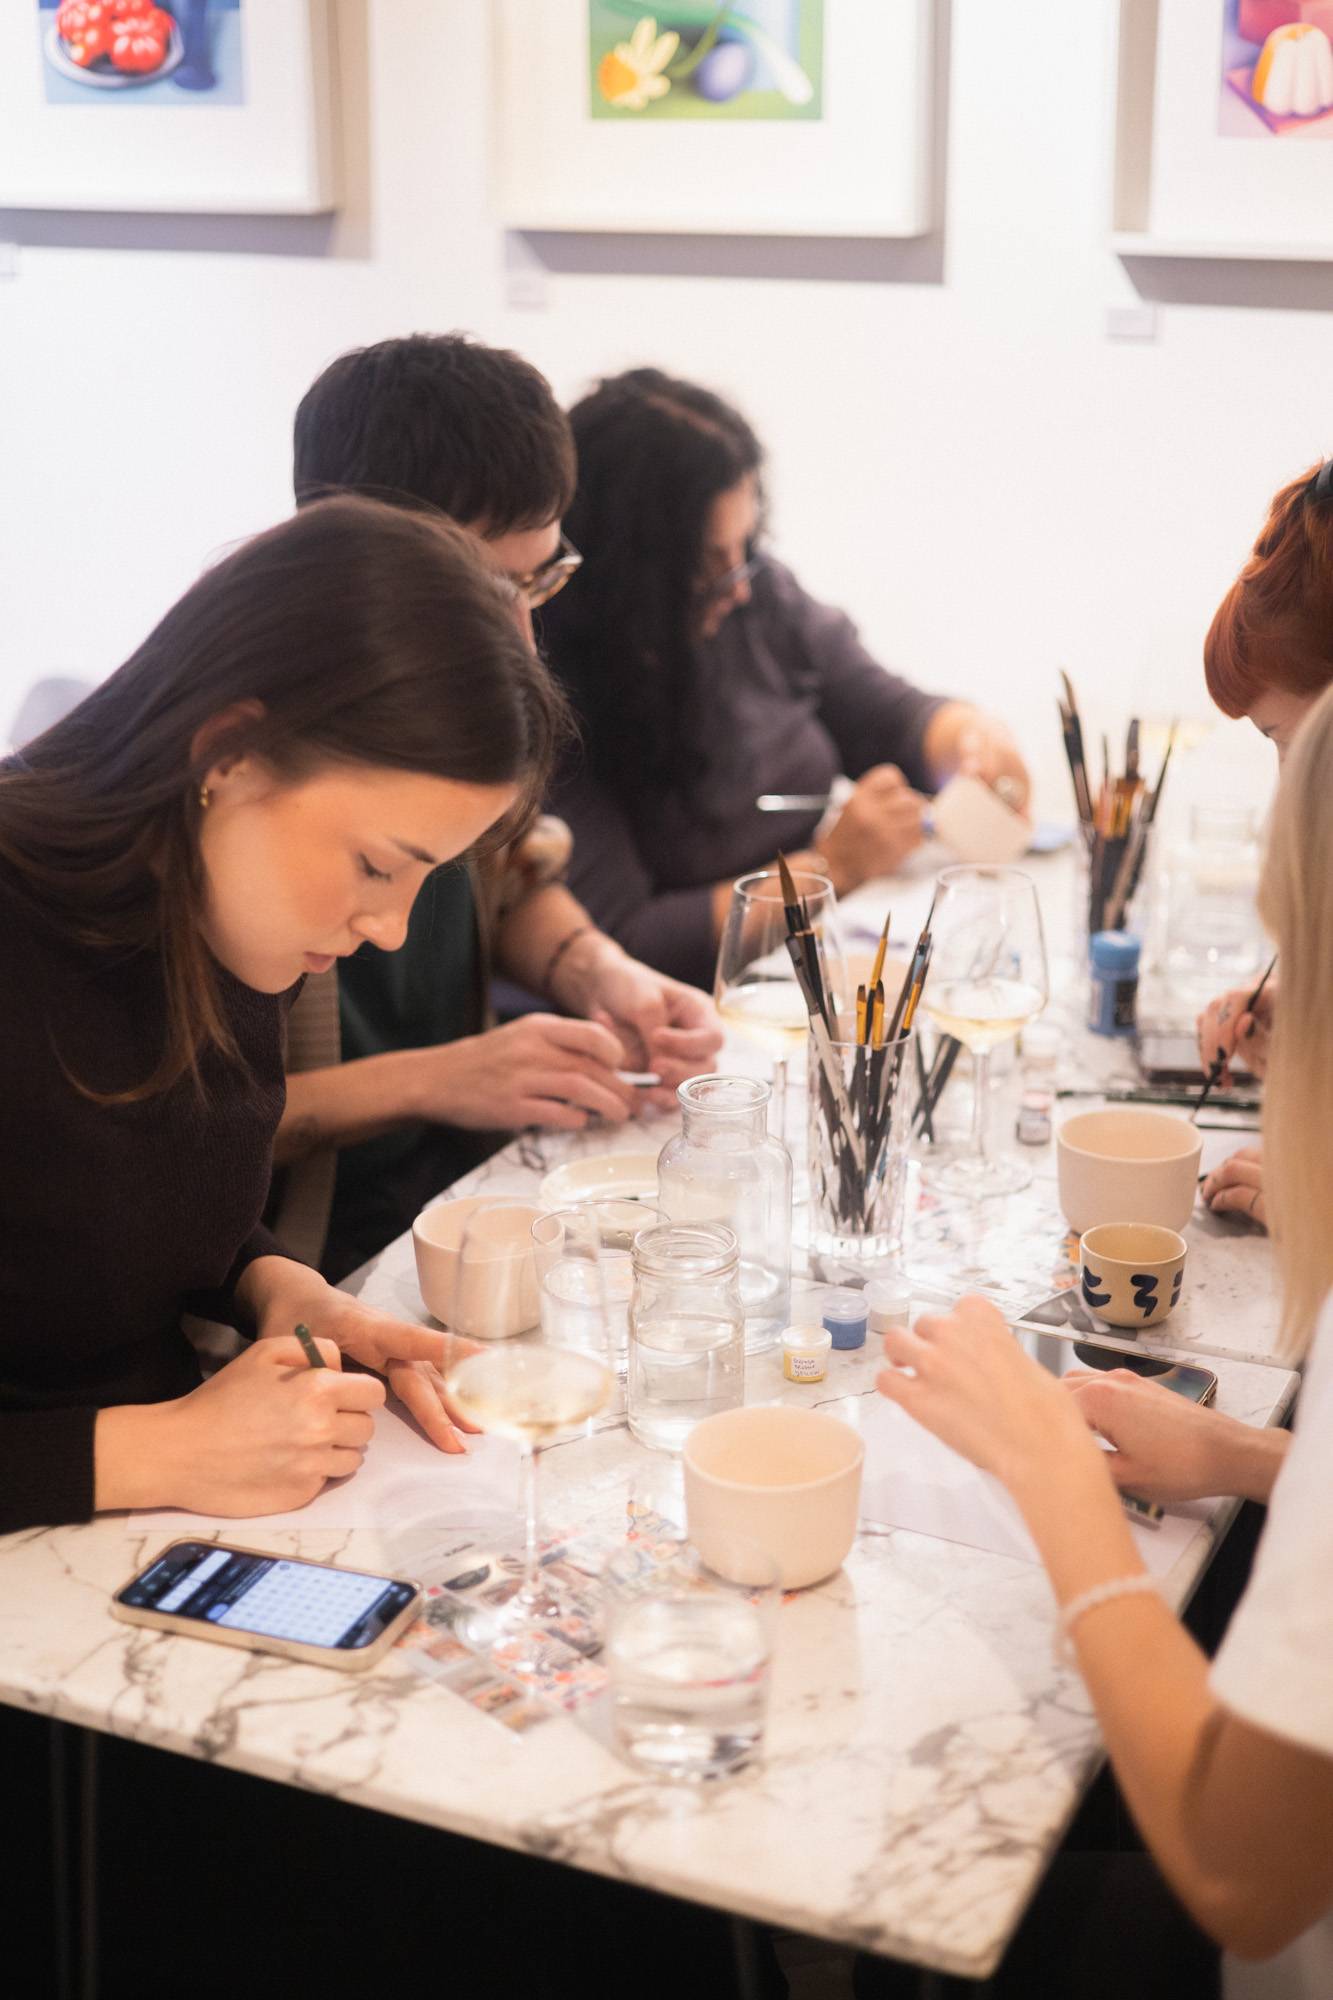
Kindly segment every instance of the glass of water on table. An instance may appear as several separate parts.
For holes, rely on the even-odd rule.
[[[689,1781],[715,1778],[743,1768],[759,1751],[764,1729],[780,1599],[777,1564],[767,1552],[736,1536],[714,1548],[711,1567],[688,1542],[630,1543],[610,1559],[602,1571],[605,1657],[611,1684],[614,1729],[619,1747],[637,1764],[667,1777]]]

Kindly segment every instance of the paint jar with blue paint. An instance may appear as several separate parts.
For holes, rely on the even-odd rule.
[[[1137,936],[1120,931],[1101,931],[1092,936],[1089,943],[1090,983],[1089,1026],[1093,1032],[1107,1036],[1125,1036],[1134,1034],[1141,945]]]
[[[850,1287],[834,1287],[825,1292],[822,1307],[822,1326],[830,1334],[833,1350],[849,1351],[865,1347],[868,1322],[868,1309],[864,1293]]]

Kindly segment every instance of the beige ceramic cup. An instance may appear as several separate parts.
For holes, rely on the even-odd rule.
[[[1056,1141],[1060,1206],[1072,1229],[1080,1235],[1095,1226],[1114,1222],[1151,1224],[1177,1231],[1183,1230],[1193,1215],[1203,1137],[1187,1120],[1151,1109],[1115,1108],[1079,1114],[1058,1129]]]
[[[437,1202],[423,1210],[413,1224],[413,1239],[421,1296],[432,1316],[458,1333],[481,1339],[504,1339],[538,1325],[540,1308],[531,1230],[541,1211],[532,1204],[499,1202],[495,1196],[475,1196]],[[467,1264],[462,1257],[466,1236]]]
[[[718,1413],[695,1426],[684,1445],[683,1464],[688,1536],[707,1563],[726,1575],[728,1537],[738,1536],[766,1551],[778,1563],[781,1588],[794,1589],[814,1584],[835,1573],[852,1547],[857,1529],[864,1454],[864,1439],[847,1424],[820,1412],[785,1406],[756,1406]]]
[[[1168,1228],[1141,1224],[1106,1224],[1085,1232],[1080,1241],[1080,1280],[1082,1301],[1088,1310],[1111,1325],[1122,1328],[1146,1328],[1164,1321],[1180,1299],[1188,1246],[1181,1234]]]

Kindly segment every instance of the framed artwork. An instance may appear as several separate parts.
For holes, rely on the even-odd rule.
[[[541,230],[913,237],[933,226],[929,163],[930,0],[711,0],[497,0],[495,183],[499,218],[513,228]]]
[[[1121,0],[1113,244],[1127,254],[1333,261],[1333,0]]]
[[[330,119],[330,55],[326,0],[33,0],[6,0],[0,11],[0,128],[6,139],[0,162],[0,207],[81,210],[158,210],[178,212],[311,213],[334,207]]]

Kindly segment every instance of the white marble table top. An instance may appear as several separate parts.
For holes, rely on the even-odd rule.
[[[753,1769],[710,1789],[679,1788],[637,1774],[565,1716],[515,1738],[394,1656],[363,1678],[127,1627],[110,1620],[107,1596],[172,1536],[129,1516],[0,1539],[0,1700],[775,1923],[979,1979],[993,1968],[1101,1757],[1099,1733],[1079,1677],[1053,1662],[1050,1590],[1036,1565],[898,1529],[865,1529],[839,1575],[784,1605],[765,1755]],[[1192,1297],[1170,1323],[1174,1343],[1215,1356],[1219,1409],[1256,1424],[1280,1421],[1296,1385],[1290,1373],[1243,1357],[1265,1347],[1271,1272],[1264,1239],[1194,1224]],[[919,1210],[907,1261],[953,1288],[1024,1289],[1026,1303],[1054,1287],[1062,1226],[1054,1212],[1051,1162],[1039,1159],[1034,1188],[985,1215]],[[547,1518],[598,1525],[622,1518],[626,1494],[669,1486],[672,1462],[642,1449],[617,1420],[544,1454]],[[596,1149],[643,1150],[644,1131],[518,1140],[466,1184],[528,1194],[552,1162]],[[873,1342],[860,1354],[836,1355],[819,1390],[786,1386],[773,1354],[749,1364],[748,1398],[816,1401],[869,1393],[879,1359]],[[269,1531],[263,1547],[368,1567],[388,1559],[382,1535],[370,1528]],[[411,1317],[425,1317],[405,1237],[360,1276],[362,1294]],[[1161,1587],[1174,1604],[1186,1600],[1235,1510],[1223,1504],[1199,1523]],[[467,1473],[440,1459],[440,1529],[448,1525]],[[253,1543],[255,1524],[238,1523],[236,1539]]]

